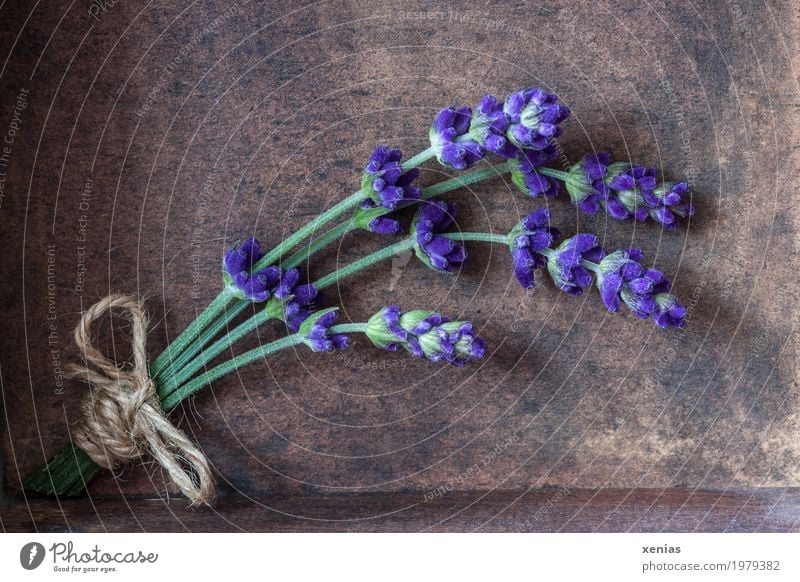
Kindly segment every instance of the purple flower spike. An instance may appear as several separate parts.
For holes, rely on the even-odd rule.
[[[462,365],[471,360],[482,358],[485,354],[485,343],[477,336],[471,323],[462,321],[450,322],[446,317],[430,311],[418,310],[401,313],[399,306],[388,306],[371,317],[367,324],[365,333],[375,346],[395,352],[398,347],[402,347],[415,357],[425,358],[434,362],[445,361],[457,366]]]
[[[691,196],[688,185],[684,182],[675,183],[669,182],[662,182],[651,192],[645,192],[643,195],[645,203],[649,206],[649,216],[661,224],[665,229],[672,230],[679,225],[680,219],[694,215],[694,206],[686,200]]]
[[[369,198],[362,203],[362,208],[373,208],[377,206],[381,206],[388,210],[396,210],[401,203],[417,201],[421,195],[421,190],[412,184],[419,174],[417,169],[403,171],[401,162],[402,152],[398,149],[390,149],[386,146],[381,145],[376,148],[365,167],[365,173],[362,179],[362,190]]]
[[[610,189],[609,195],[601,202],[605,207],[609,215],[618,220],[627,220],[632,218],[638,221],[645,221],[649,215],[649,208],[646,202],[646,198],[651,197],[656,186],[656,169],[648,167],[628,164],[623,162],[618,162],[608,166],[608,174],[604,181]]]
[[[678,300],[674,295],[668,294],[657,294],[655,297],[656,307],[653,313],[653,318],[657,325],[662,328],[672,327],[684,327],[687,310]]]
[[[596,263],[604,256],[604,252],[595,235],[589,234],[578,234],[562,242],[558,247],[549,253],[547,265],[549,274],[558,288],[574,296],[581,295],[592,283],[593,279],[586,263]]]
[[[583,211],[589,214],[594,214],[599,210],[601,202],[607,199],[610,190],[605,181],[611,161],[611,156],[605,151],[585,156],[579,163],[570,168],[565,185],[572,201]]]
[[[602,206],[611,217],[620,220],[631,220],[644,221],[649,217],[671,230],[678,226],[680,219],[694,214],[694,207],[685,200],[690,195],[688,185],[683,182],[676,183],[666,182],[656,185],[656,169],[622,162],[612,163],[608,153],[599,153],[586,156],[569,170],[565,183],[571,199],[582,211],[594,215]]]
[[[265,255],[261,251],[260,244],[254,237],[250,237],[239,245],[226,252],[223,262],[223,274],[226,284],[234,287],[241,297],[256,302],[262,302],[267,300],[276,284],[281,280],[281,270],[277,267],[271,266],[251,274],[251,269]]]
[[[440,234],[444,232],[453,225],[457,209],[456,205],[438,200],[431,200],[420,207],[412,224],[411,235],[415,242],[414,248],[417,257],[430,267],[436,270],[450,272],[461,267],[467,257],[467,253],[461,244]]]
[[[368,230],[371,232],[382,235],[393,235],[403,233],[403,226],[399,221],[388,217],[378,217],[370,220],[368,224]]]
[[[520,156],[520,149],[511,142],[506,134],[510,124],[509,120],[503,109],[504,104],[493,95],[485,95],[473,115],[471,126],[471,133],[486,150],[502,157],[510,159]]]
[[[333,307],[323,310],[313,314],[306,319],[300,327],[299,332],[303,337],[304,343],[315,352],[328,352],[348,347],[349,345],[349,337],[339,334],[331,334],[329,330],[338,317],[338,308]]]
[[[318,294],[317,290],[313,284],[301,283],[301,275],[297,269],[289,269],[280,277],[279,281],[275,286],[266,308],[273,318],[284,321],[289,331],[296,332],[300,326],[312,313],[311,309]]]
[[[509,234],[509,243],[514,265],[514,273],[521,286],[526,290],[535,287],[534,270],[547,265],[546,255],[542,253],[543,249],[551,248],[557,241],[560,235],[558,230],[549,226],[550,214],[547,209],[542,208],[535,211],[520,222]]]
[[[507,133],[509,140],[518,148],[540,150],[545,148],[564,131],[559,124],[569,116],[570,112],[569,108],[557,103],[558,99],[556,95],[548,93],[538,88],[530,88],[510,94],[506,99],[504,105],[504,111],[509,122]]]
[[[460,171],[472,166],[483,158],[486,152],[482,144],[471,134],[472,110],[468,107],[457,108],[449,107],[440,111],[435,118],[429,133],[430,142],[436,153],[437,159],[441,164]]]
[[[366,166],[362,179],[361,191],[366,197],[360,204],[354,215],[354,220],[357,226],[378,234],[396,234],[402,232],[402,225],[397,220],[385,216],[391,212],[421,200],[421,189],[413,184],[420,172],[416,169],[402,171],[402,152],[398,149],[391,149],[385,146],[379,146],[373,153]]]
[[[541,195],[552,197],[558,195],[558,182],[554,179],[537,172],[537,168],[541,167],[555,159],[558,154],[556,146],[552,144],[541,150],[527,150],[522,153],[517,167],[511,171],[512,182],[524,193],[532,197],[537,197]]]
[[[606,256],[599,262],[597,272],[597,285],[604,303],[609,311],[614,312],[618,311],[620,304],[624,303],[634,315],[642,319],[652,318],[660,327],[675,326],[681,327],[684,323],[685,309],[674,295],[669,294],[671,284],[660,271],[643,267],[639,262],[644,257],[639,249],[617,250]]]

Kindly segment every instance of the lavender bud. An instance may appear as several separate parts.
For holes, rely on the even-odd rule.
[[[261,251],[260,243],[254,237],[250,237],[239,245],[234,247],[225,253],[223,264],[223,278],[226,286],[234,288],[238,296],[243,299],[248,299],[254,302],[264,302],[270,297],[271,291],[278,283],[281,277],[281,271],[279,267],[271,266],[251,274],[251,268],[265,255]]]
[[[511,142],[506,134],[510,124],[509,120],[503,109],[504,104],[493,95],[486,95],[482,99],[472,116],[470,127],[470,135],[487,151],[508,159],[515,158],[520,155],[520,149]]]
[[[509,244],[514,264],[514,273],[521,286],[526,290],[535,287],[534,271],[538,268],[547,265],[547,259],[541,251],[553,246],[561,234],[558,230],[549,226],[550,214],[547,209],[543,208],[533,212],[514,227],[508,235]]]
[[[348,347],[349,343],[349,337],[339,334],[330,334],[330,328],[338,317],[338,308],[332,307],[313,313],[300,325],[299,332],[303,337],[304,342],[313,352],[328,352]]]
[[[692,195],[686,182],[662,182],[651,192],[643,192],[644,202],[649,206],[649,214],[652,219],[660,223],[668,230],[673,230],[679,225],[680,219],[694,215],[694,206],[686,200]]]
[[[661,271],[653,269],[647,269],[638,262],[644,257],[640,249],[630,249],[616,251],[606,256],[598,263],[597,286],[603,301],[609,311],[614,312],[618,311],[620,303],[624,303],[636,317],[644,319],[652,317],[660,327],[675,326],[680,327],[684,325],[685,309],[674,295],[669,294],[671,284]]]
[[[585,156],[582,160],[570,168],[565,185],[572,202],[578,206],[581,210],[589,214],[594,214],[600,209],[600,202],[607,198],[609,189],[604,180],[608,173],[608,167],[611,161],[610,154],[603,152]]]
[[[401,162],[402,152],[398,149],[390,149],[385,146],[379,146],[373,153],[366,165],[362,180],[361,191],[365,196],[354,215],[354,222],[359,227],[380,234],[397,234],[403,230],[398,221],[384,216],[389,213],[419,200],[421,196],[421,189],[413,184],[420,172],[416,169],[403,171]]]
[[[558,181],[537,172],[537,168],[541,167],[555,159],[559,153],[554,143],[541,150],[527,150],[522,152],[518,164],[511,172],[511,180],[522,192],[532,197],[537,197],[541,195],[552,197],[558,195]]]
[[[415,310],[401,314],[399,306],[388,306],[371,317],[367,324],[365,333],[375,346],[392,351],[402,347],[414,356],[424,358],[434,362],[445,361],[459,366],[473,359],[483,358],[485,351],[485,345],[482,339],[477,336],[471,323],[462,321],[450,322],[445,317],[431,311]]]
[[[440,235],[453,225],[457,209],[456,205],[439,200],[430,200],[419,207],[411,227],[411,236],[414,241],[414,248],[416,256],[424,263],[431,268],[439,271],[450,272],[461,267],[467,258],[467,254],[463,246],[456,241]]]
[[[624,162],[617,162],[608,166],[608,174],[604,181],[612,191],[602,203],[605,207],[608,214],[619,221],[634,218],[638,221],[646,220],[649,214],[649,210],[644,198],[646,194],[652,193],[656,186],[656,169],[647,167],[635,165]]]
[[[581,295],[591,284],[593,280],[592,276],[584,261],[595,263],[599,261],[605,254],[595,235],[591,234],[578,234],[562,242],[558,247],[549,253],[547,266],[548,271],[556,286],[563,291],[575,296]]]
[[[457,108],[449,107],[440,111],[435,118],[429,133],[430,142],[436,153],[437,160],[443,165],[458,170],[463,170],[472,166],[483,158],[486,152],[483,146],[470,131],[472,120],[472,110],[468,107]]]
[[[513,144],[522,149],[542,150],[550,145],[551,141],[559,136],[563,131],[559,124],[569,116],[570,112],[568,107],[557,104],[558,98],[555,94],[550,94],[539,88],[529,88],[513,93],[505,99],[504,110],[509,122],[507,133],[508,138]]]
[[[282,320],[291,332],[297,332],[300,326],[311,314],[311,309],[318,294],[317,290],[313,284],[300,284],[300,272],[296,269],[288,269],[283,275],[279,284],[268,301],[265,308],[272,318]]]

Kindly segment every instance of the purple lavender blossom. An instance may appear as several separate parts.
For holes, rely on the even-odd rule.
[[[608,175],[605,180],[612,192],[606,199],[600,202],[605,206],[607,213],[617,220],[624,220],[634,218],[638,221],[645,221],[649,215],[649,209],[645,201],[645,195],[652,193],[656,186],[656,172],[655,168],[629,164],[625,162],[617,162],[608,166]]]
[[[485,342],[477,336],[471,323],[462,321],[450,322],[446,317],[430,311],[418,310],[402,313],[399,307],[392,305],[383,309],[371,317],[367,324],[365,333],[375,346],[392,351],[402,347],[414,356],[427,359],[434,362],[444,361],[459,366],[474,359],[482,358],[485,354]]]
[[[362,179],[361,191],[366,197],[360,204],[353,218],[359,227],[378,234],[397,234],[403,231],[400,222],[387,216],[390,212],[401,208],[417,201],[421,198],[421,189],[413,184],[419,174],[419,170],[415,169],[403,171],[401,162],[402,152],[398,149],[391,149],[382,145],[375,149],[366,166]]]
[[[520,150],[508,138],[506,133],[510,124],[509,120],[503,109],[504,103],[493,95],[486,95],[482,99],[472,117],[470,129],[470,134],[488,151],[508,159],[517,158],[520,154]]]
[[[303,340],[306,345],[315,352],[328,352],[348,347],[349,345],[349,338],[343,334],[330,334],[330,328],[336,320],[338,316],[338,308],[332,307],[315,313],[309,316],[302,324],[299,329],[299,333],[303,336]]]
[[[666,328],[670,326],[681,327],[685,325],[687,310],[679,301],[677,297],[671,294],[663,293],[659,293],[654,296],[656,304],[656,307],[653,313],[653,318],[657,325],[662,328]]]
[[[232,285],[242,297],[255,302],[263,302],[269,298],[272,290],[279,282],[281,277],[281,269],[275,266],[271,266],[251,274],[251,269],[265,255],[261,251],[260,243],[254,237],[250,237],[239,245],[226,252],[223,262],[223,274],[227,285]]]
[[[578,234],[562,242],[557,248],[548,252],[548,260],[547,265],[549,274],[558,288],[574,296],[579,296],[590,286],[593,280],[590,272],[585,262],[596,263],[606,254],[599,244],[596,236],[592,234]]]
[[[398,149],[391,149],[382,145],[377,147],[367,163],[362,181],[362,192],[369,197],[365,202],[372,202],[367,208],[371,208],[379,205],[389,210],[396,210],[403,202],[411,202],[419,200],[421,196],[420,188],[412,185],[419,175],[419,170],[415,168],[404,172],[401,165],[402,151]]]
[[[649,216],[669,230],[673,230],[679,225],[680,219],[694,215],[694,206],[686,200],[690,195],[689,186],[684,182],[662,182],[651,192],[647,191],[643,192],[644,202],[649,206]]]
[[[318,294],[317,290],[313,284],[308,283],[302,284],[299,269],[293,268],[284,272],[274,290],[266,308],[274,318],[284,321],[290,332],[297,332],[300,326],[312,313],[311,308]]]
[[[541,251],[553,246],[560,235],[558,230],[549,226],[550,214],[547,209],[542,208],[533,212],[514,227],[508,236],[514,267],[514,273],[520,284],[525,290],[535,287],[534,270],[547,265],[547,259]]]
[[[608,167],[611,162],[611,155],[605,152],[586,155],[582,160],[570,168],[565,184],[566,188],[573,203],[577,205],[581,210],[589,214],[594,214],[600,209],[600,203],[608,197],[610,190],[605,182],[605,178],[608,174]]]
[[[611,163],[611,157],[608,153],[602,152],[586,156],[569,170],[565,183],[568,192],[573,203],[589,214],[595,214],[602,206],[609,215],[618,220],[635,219],[642,222],[649,217],[671,230],[677,227],[680,219],[694,214],[694,207],[685,200],[689,195],[688,185],[684,182],[666,182],[656,185],[656,169],[624,162]]]
[[[436,270],[450,272],[461,267],[467,257],[467,253],[461,244],[440,234],[444,232],[453,225],[457,209],[456,205],[439,200],[430,200],[421,205],[412,223],[411,235],[415,242],[414,248],[416,256],[430,267]]]
[[[640,264],[643,255],[640,249],[617,250],[606,256],[599,262],[597,272],[597,285],[604,303],[609,311],[614,312],[618,311],[620,304],[624,303],[636,317],[644,319],[651,317],[661,327],[675,326],[680,327],[684,326],[686,310],[674,295],[669,294],[671,284],[661,271],[653,269],[647,269]]]
[[[569,116],[570,112],[569,108],[557,103],[558,99],[556,95],[548,93],[538,88],[529,88],[513,93],[505,99],[504,110],[509,122],[507,133],[509,139],[513,144],[522,149],[528,149],[541,150],[548,146],[552,140],[558,137],[563,131],[559,124]]]
[[[472,119],[472,111],[470,107],[462,107],[458,109],[451,106],[440,111],[435,118],[429,133],[430,142],[436,153],[437,160],[444,165],[460,171],[472,166],[483,158],[486,152],[483,146],[470,131]]]
[[[524,193],[534,198],[543,195],[551,197],[558,195],[558,180],[537,172],[537,168],[541,167],[555,159],[559,153],[554,143],[541,150],[526,150],[520,154],[519,164],[511,171],[512,182]]]

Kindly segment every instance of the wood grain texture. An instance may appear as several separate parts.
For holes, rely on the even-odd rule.
[[[201,532],[205,531],[350,532],[620,532],[722,532],[796,531],[800,520],[800,491],[771,489],[727,492],[672,490],[571,490],[564,488],[548,488],[531,491],[455,492],[429,499],[419,494],[391,493],[315,495],[255,498],[238,497],[222,500],[212,509],[187,509],[186,500],[138,499],[83,499],[66,501],[60,506],[50,502],[35,501],[28,505],[21,504],[7,512],[3,525],[10,531],[70,532],[163,531]]]
[[[10,2],[1,7],[0,140],[15,130],[3,169],[0,370],[3,397],[2,520],[4,529],[147,530],[276,530],[392,529],[503,530],[796,530],[800,465],[798,351],[797,7],[791,2],[632,3],[608,2],[534,3],[504,0],[488,8],[465,2],[210,2],[119,2],[105,12],[90,14],[85,4]],[[376,143],[387,143],[412,153],[425,147],[427,127],[438,106],[476,102],[486,92],[502,94],[532,84],[557,92],[573,111],[561,141],[567,164],[596,149],[656,166],[668,179],[689,179],[698,213],[688,227],[668,234],[650,223],[633,225],[580,214],[563,198],[531,201],[500,179],[449,196],[459,204],[458,227],[505,232],[523,215],[546,203],[564,234],[593,230],[608,247],[640,246],[691,309],[685,330],[663,332],[626,314],[607,314],[595,292],[572,299],[545,282],[527,295],[513,281],[506,249],[472,245],[465,270],[445,278],[412,261],[402,267],[385,264],[326,293],[325,304],[342,306],[344,320],[359,321],[387,303],[435,309],[475,321],[491,348],[484,364],[453,370],[370,349],[362,340],[346,353],[329,356],[290,351],[217,382],[172,415],[206,452],[219,476],[220,504],[217,512],[183,511],[181,502],[146,501],[169,494],[162,474],[149,462],[135,463],[114,479],[106,473],[91,486],[90,498],[64,501],[22,498],[18,482],[66,442],[85,385],[59,380],[59,368],[76,357],[70,333],[83,309],[111,291],[145,295],[154,325],[148,342],[155,356],[220,289],[219,257],[235,241],[254,232],[269,246],[358,187],[360,169]],[[357,232],[307,266],[312,279],[385,243]],[[121,361],[128,357],[125,322],[114,321],[98,340]],[[530,522],[553,491],[576,491],[539,523]],[[241,350],[280,335],[279,326],[267,326]],[[422,171],[423,184],[438,181],[447,174],[430,162]],[[448,495],[419,503],[441,489]]]

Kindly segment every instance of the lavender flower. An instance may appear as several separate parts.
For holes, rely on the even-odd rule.
[[[415,240],[414,248],[416,256],[429,267],[441,271],[450,272],[460,267],[467,258],[467,253],[461,244],[440,234],[445,231],[453,224],[457,209],[456,205],[439,200],[430,200],[420,207],[412,223],[411,236]]]
[[[547,253],[547,265],[549,274],[558,288],[572,295],[578,296],[592,284],[592,276],[585,262],[595,263],[602,259],[605,253],[599,244],[596,236],[591,234],[578,234],[562,242],[557,248]]]
[[[514,265],[514,274],[523,288],[528,289],[535,287],[534,270],[547,264],[547,259],[540,251],[552,247],[561,234],[557,229],[549,227],[550,214],[547,209],[542,208],[533,212],[514,227],[508,237]]]
[[[300,283],[301,276],[298,269],[292,268],[283,273],[268,302],[266,308],[272,317],[284,321],[288,329],[292,332],[297,332],[300,326],[311,314],[311,307],[318,293],[314,285],[309,283],[305,284]]]
[[[511,180],[522,192],[532,197],[537,197],[541,195],[552,197],[558,195],[558,181],[552,178],[537,172],[537,168],[543,166],[556,158],[558,154],[555,144],[551,144],[541,150],[526,150],[521,153],[519,163],[511,172]]]
[[[600,209],[600,203],[608,197],[610,190],[604,179],[608,174],[608,167],[611,162],[611,156],[604,152],[586,155],[582,160],[570,168],[565,184],[566,188],[573,203],[577,205],[581,210],[589,214],[594,214]]]
[[[399,307],[393,305],[386,307],[371,317],[367,324],[365,333],[375,346],[392,351],[402,347],[414,356],[427,359],[434,362],[445,361],[458,366],[462,365],[471,360],[482,358],[485,353],[485,342],[477,336],[472,323],[460,321],[452,322],[441,315],[430,311],[418,310],[401,313]]]
[[[570,169],[565,184],[571,199],[581,210],[594,215],[602,206],[614,219],[625,220],[633,218],[639,221],[644,221],[649,217],[658,222],[668,229],[677,228],[680,218],[695,214],[693,206],[685,200],[689,193],[688,185],[684,182],[664,182],[660,185],[656,185],[656,169],[624,162],[611,163],[611,157],[608,153],[602,152],[585,156],[581,161]]]
[[[666,293],[659,293],[654,295],[656,306],[652,315],[654,320],[659,327],[664,328],[671,326],[678,327],[683,327],[685,324],[685,320],[687,312],[686,308],[681,304],[676,296]]]
[[[437,160],[443,165],[450,167],[456,170],[463,170],[473,165],[482,159],[486,152],[483,146],[470,131],[472,119],[472,110],[468,107],[455,108],[449,107],[440,111],[435,118],[429,133],[430,142],[436,153]]]
[[[250,237],[239,245],[226,252],[223,262],[223,275],[226,285],[233,286],[241,297],[256,302],[266,301],[270,296],[271,290],[279,283],[281,276],[281,269],[275,266],[271,266],[251,274],[251,268],[265,255],[261,251],[260,243],[254,237]]]
[[[330,334],[330,328],[338,317],[338,308],[331,307],[312,314],[304,321],[300,327],[299,332],[303,337],[304,342],[313,352],[328,352],[348,347],[349,345],[349,338],[343,334]]]
[[[651,192],[647,191],[643,192],[643,198],[649,209],[649,216],[671,231],[678,226],[680,219],[694,214],[694,206],[685,200],[690,194],[688,185],[684,182],[675,183],[671,182],[662,182]]]
[[[603,301],[609,311],[614,312],[618,311],[620,303],[624,303],[636,317],[646,319],[652,316],[655,322],[662,328],[670,326],[683,327],[686,311],[675,296],[668,293],[671,287],[670,283],[660,271],[653,269],[646,269],[638,262],[644,258],[640,249],[617,250],[606,256],[599,262],[597,270],[597,286]]]
[[[421,189],[413,184],[420,172],[416,169],[403,171],[401,162],[402,152],[398,149],[391,149],[382,145],[375,149],[366,166],[362,179],[361,191],[367,197],[361,203],[354,216],[355,223],[361,228],[380,234],[396,234],[402,231],[402,225],[396,220],[385,215],[391,212],[421,199]]]
[[[485,95],[481,101],[472,117],[470,128],[470,133],[475,139],[480,144],[488,151],[509,159],[520,156],[520,150],[508,138],[506,133],[510,124],[509,120],[503,109],[504,104],[493,95]]]
[[[557,104],[558,96],[546,92],[538,88],[528,88],[520,91],[513,93],[506,98],[504,105],[504,112],[508,118],[509,124],[507,135],[510,141],[519,148],[539,150],[543,149],[549,145],[551,141],[562,133],[562,128],[558,125],[570,115],[569,107]]]
[[[613,192],[602,203],[605,207],[607,212],[615,219],[622,220],[634,218],[638,221],[646,220],[649,214],[649,210],[645,202],[644,196],[654,190],[656,186],[656,169],[647,167],[635,165],[624,162],[617,162],[608,166],[608,175],[605,182]]]

